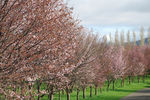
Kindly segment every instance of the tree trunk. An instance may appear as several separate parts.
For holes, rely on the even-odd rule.
[[[70,94],[71,93],[67,92],[67,100],[70,100]]]
[[[41,81],[37,80],[37,86],[38,96],[37,100],[40,100],[40,93],[39,95],[40,91],[40,82]]]
[[[50,99],[48,100],[53,100],[53,93],[49,93],[48,98]]]
[[[137,76],[138,82],[139,84],[140,80],[140,76]]]
[[[108,79],[107,90],[108,91],[109,91],[110,81]]]
[[[59,100],[61,100],[61,91],[59,89]]]
[[[123,86],[124,88],[125,79],[123,79]]]
[[[122,78],[121,83],[121,87],[124,87],[124,78]]]
[[[95,94],[97,97],[97,86],[95,86]]]
[[[64,96],[64,89],[62,89],[62,93]]]
[[[128,79],[130,85],[131,81],[131,76],[128,76],[129,80]]]
[[[30,95],[29,100],[32,100],[32,94],[31,89],[31,85],[28,86],[30,92],[29,93],[29,97]]]
[[[54,90],[53,86],[50,86],[49,91],[49,92],[48,96],[49,100],[53,100],[53,93],[54,95],[53,91],[54,93],[53,88]]]
[[[85,99],[86,95],[86,89],[87,88],[83,87],[83,99]]]
[[[40,97],[39,94],[37,100],[40,100]]]
[[[90,97],[92,97],[92,86],[90,86]]]
[[[66,90],[67,100],[70,100],[70,93],[69,88],[66,88]]]
[[[134,81],[134,77],[132,77],[132,84]]]
[[[145,76],[143,74],[142,78],[144,84],[145,82]]]
[[[21,85],[21,98],[23,98],[24,94],[24,82],[22,82]]]
[[[77,88],[77,100],[79,100],[79,88]]]
[[[118,81],[120,80],[115,80],[115,87],[119,86],[118,85]]]
[[[121,79],[121,87],[123,87],[123,79]]]
[[[115,88],[115,78],[113,81],[113,91]]]
[[[100,86],[100,92],[102,95],[102,88]]]

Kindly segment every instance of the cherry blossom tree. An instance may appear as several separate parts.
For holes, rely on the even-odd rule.
[[[79,46],[75,53],[74,59],[75,58],[73,62],[74,62],[76,67],[73,69],[71,74],[69,75],[68,73],[68,78],[70,79],[69,83],[67,83],[68,88],[73,89],[71,88],[75,86],[77,89],[78,90],[77,93],[78,94],[80,88],[82,88],[83,92],[83,98],[85,98],[85,91],[86,87],[90,84],[92,85],[92,80],[94,76],[93,72],[94,72],[93,68],[92,68],[91,64],[97,57],[95,56],[97,49],[98,51],[99,46],[95,46],[97,41],[98,41],[97,39],[97,35],[90,34],[92,33],[92,32],[85,29],[84,28],[78,38],[79,43],[78,47]],[[67,94],[69,94],[68,92]]]
[[[138,83],[139,81],[139,76],[144,74],[145,72],[145,63],[144,58],[145,60],[144,56],[144,52],[142,51],[143,50],[141,49],[145,47],[135,46],[128,52],[128,61],[127,74],[129,78],[129,83],[130,85],[130,80],[131,76],[138,76]]]
[[[146,63],[147,69],[148,72],[150,69],[150,61],[149,63],[150,55],[150,48],[148,46],[145,50],[144,55]]]
[[[105,68],[106,72],[105,72],[108,83],[108,85],[107,89],[108,89],[111,81],[113,82],[113,91],[115,87],[115,85],[114,87],[115,81],[116,79],[121,78],[124,76],[126,67],[126,59],[124,55],[124,48],[122,47],[116,47],[118,48],[114,47],[109,47],[109,49],[105,54],[105,60],[107,61],[107,65],[105,65]]]
[[[102,88],[106,80],[105,71],[105,66],[107,62],[107,61],[108,60],[104,59],[106,55],[105,54],[107,53],[104,53],[108,51],[106,50],[110,50],[108,48],[107,39],[103,37],[102,41],[100,41],[96,44],[100,46],[100,47],[96,54],[97,56],[97,60],[96,58],[94,62],[92,62],[91,66],[93,67],[95,75],[95,77],[93,81],[93,83],[95,87],[95,95],[97,95],[97,89],[99,86],[102,93]]]
[[[0,33],[1,33],[0,40],[0,70],[1,68],[0,75],[1,73],[0,80],[1,83],[0,92],[9,98],[29,98],[25,94],[29,91],[27,88],[29,84],[26,83],[26,81],[31,83],[31,82],[35,83],[36,80],[47,82],[51,81],[52,79],[57,77],[58,79],[62,77],[67,72],[72,68],[69,67],[74,67],[74,65],[70,64],[68,60],[72,58],[74,54],[77,47],[77,43],[76,39],[77,33],[79,33],[81,28],[78,24],[78,21],[73,19],[70,8],[65,5],[63,1],[59,0],[5,0],[1,0],[0,3]],[[6,87],[10,87],[18,89],[18,85],[21,85],[21,92],[15,92]],[[36,93],[29,93],[31,94],[37,94]]]

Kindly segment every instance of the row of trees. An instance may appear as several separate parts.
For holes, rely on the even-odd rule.
[[[49,100],[52,100],[54,93],[59,92],[59,96],[62,90],[66,92],[67,96],[67,100],[70,100],[70,93],[74,90],[72,89],[77,89],[77,93],[79,94],[79,90],[83,89],[83,98],[86,97],[85,93],[86,87],[90,86],[91,92],[94,84],[96,92],[99,86],[102,87],[105,81],[108,81],[108,89],[111,82],[115,83],[115,80],[121,78],[123,85],[125,77],[129,77],[129,83],[132,76],[144,76],[150,68],[149,64],[150,54],[150,50],[149,46],[144,46],[144,42],[141,42],[141,46],[136,46],[135,40],[132,44],[129,35],[130,34],[128,31],[128,42],[126,43],[124,42],[124,38],[123,34],[119,40],[117,31],[116,34],[115,43],[111,41],[109,43],[106,38],[101,38],[97,35],[92,34],[92,32],[84,28],[80,25],[78,20],[75,20],[72,16],[72,9],[67,7],[63,0],[0,0],[0,93],[0,97],[10,100],[14,99],[19,100],[31,100],[36,97],[39,100],[42,96],[48,95]],[[141,40],[143,41],[143,34],[144,34],[142,29],[141,34]],[[41,89],[42,84],[44,83],[45,89]],[[79,99],[79,95],[77,95],[77,99]],[[113,84],[113,90],[115,87]],[[134,35],[135,38],[135,32]],[[92,97],[92,91],[91,94]]]

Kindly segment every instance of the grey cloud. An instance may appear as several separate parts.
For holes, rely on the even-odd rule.
[[[127,2],[121,9],[121,11],[128,11],[141,12],[141,13],[144,12],[150,12],[150,0],[130,0],[130,2]]]
[[[71,3],[74,8],[75,10],[74,9],[75,14],[77,14],[82,21],[82,24],[87,25],[110,25],[108,26],[115,25],[139,25],[146,26],[150,25],[150,19],[149,21],[150,15],[150,0],[73,0],[69,2]]]

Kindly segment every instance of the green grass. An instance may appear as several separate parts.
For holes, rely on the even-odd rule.
[[[106,91],[106,86],[104,86],[102,90],[103,90],[101,95],[100,90],[99,88],[98,90],[98,94],[99,95],[95,96],[94,91],[95,91],[93,86],[93,88],[92,91],[93,89],[93,96],[91,97],[89,96],[90,92],[89,88],[86,89],[86,99],[82,99],[82,91],[80,91],[80,98],[78,99],[83,100],[118,100],[123,97],[129,95],[129,94],[137,91],[138,90],[142,90],[140,89],[146,88],[150,86],[150,76],[149,76],[145,79],[145,83],[139,82],[141,83],[137,83],[137,79],[134,80],[134,83],[132,83],[129,85],[126,79],[125,84],[125,86],[123,87],[120,86],[120,80],[117,80],[116,84],[115,91],[112,90],[112,85],[111,83],[110,90],[108,91]],[[76,100],[76,91],[74,90],[72,94],[71,92],[70,99],[72,100]],[[66,97],[66,93],[65,95],[61,95],[61,100],[67,100]],[[56,93],[54,96],[54,100],[59,100],[58,98],[58,94]],[[45,97],[41,98],[41,100],[48,100],[47,96],[43,96]]]

